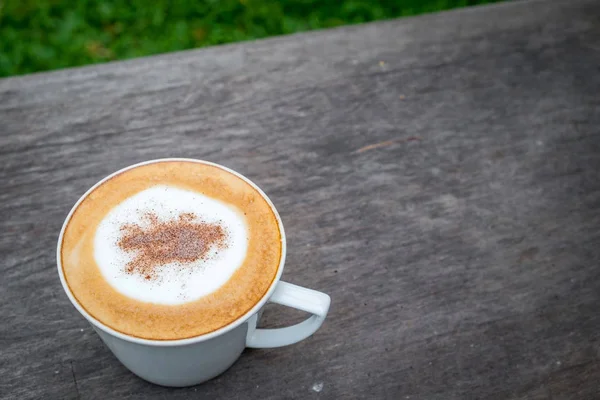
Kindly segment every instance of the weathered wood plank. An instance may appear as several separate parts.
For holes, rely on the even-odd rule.
[[[441,399],[487,398],[600,399],[599,379],[600,223],[600,3],[591,0],[517,2],[83,68],[0,80],[0,354],[0,398],[187,398],[386,398]],[[246,174],[265,189],[279,209],[290,238],[285,280],[331,293],[333,303],[329,320],[312,339],[283,349],[249,351],[224,375],[200,387],[177,390],[156,387],[134,377],[113,357],[63,295],[55,269],[55,243],[62,220],[81,193],[106,174],[136,161],[167,156],[195,157],[222,163]],[[300,318],[284,309],[270,308],[265,324],[282,326]]]

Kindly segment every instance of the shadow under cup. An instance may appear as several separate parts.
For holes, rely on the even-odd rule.
[[[108,176],[89,189],[75,204],[65,220],[58,239],[57,252],[57,265],[61,284],[72,304],[88,321],[114,355],[133,373],[146,380],[159,385],[179,387],[195,385],[210,379],[222,373],[236,361],[246,347],[259,348],[268,348],[279,347],[296,343],[312,335],[322,324],[328,312],[330,304],[330,297],[323,293],[281,281],[286,255],[286,237],[281,219],[274,205],[262,190],[246,177],[221,165],[194,159],[170,158],[147,161],[124,168]],[[102,323],[89,314],[77,301],[66,282],[61,261],[61,249],[64,232],[71,217],[81,202],[96,188],[116,175],[131,169],[158,162],[195,162],[217,167],[238,177],[253,187],[265,200],[271,208],[277,220],[281,237],[281,257],[277,273],[266,293],[249,311],[228,325],[206,334],[190,338],[174,340],[154,340],[138,338],[117,331]],[[290,327],[274,329],[256,329],[257,321],[261,310],[268,301],[305,311],[313,315],[306,320]]]

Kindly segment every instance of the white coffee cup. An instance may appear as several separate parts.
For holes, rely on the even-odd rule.
[[[217,164],[193,159],[170,158],[143,162],[127,167],[108,176],[89,189],[76,203],[65,220],[58,239],[57,254],[58,271],[63,288],[75,308],[87,319],[103,341],[119,360],[133,373],[146,380],[159,385],[178,387],[196,385],[217,376],[229,368],[239,357],[245,348],[271,348],[284,346],[296,343],[311,336],[322,324],[328,312],[330,304],[330,298],[327,294],[280,281],[284,266],[286,251],[286,240],[282,221],[275,207],[263,191],[249,179],[232,170]],[[90,315],[78,302],[67,285],[61,263],[61,245],[67,223],[81,202],[97,187],[107,180],[124,171],[144,165],[162,161],[183,161],[203,163],[218,167],[239,177],[251,185],[261,194],[271,207],[277,219],[281,235],[282,247],[281,261],[276,276],[267,292],[251,310],[230,324],[210,333],[191,338],[176,340],[151,340],[138,338],[113,330]],[[267,302],[276,303],[308,312],[314,314],[303,322],[289,327],[274,329],[257,329],[256,324],[262,309]]]

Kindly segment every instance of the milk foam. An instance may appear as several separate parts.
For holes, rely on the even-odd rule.
[[[94,236],[94,258],[103,276],[110,285],[120,293],[140,301],[169,305],[175,305],[193,301],[216,290],[227,282],[244,261],[247,249],[248,233],[244,216],[232,206],[196,192],[165,185],[158,185],[149,188],[125,200],[113,208],[100,223]],[[125,224],[135,224],[145,228],[149,223],[146,216],[149,212],[156,215],[159,221],[168,221],[177,219],[182,213],[192,213],[200,220],[210,223],[219,223],[227,232],[226,247],[217,251],[211,248],[207,258],[184,264],[171,263],[157,267],[157,278],[149,280],[138,274],[129,274],[124,271],[126,266],[135,255],[120,248],[118,242],[122,236],[121,227]]]

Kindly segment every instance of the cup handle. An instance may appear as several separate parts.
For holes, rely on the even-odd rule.
[[[322,324],[328,312],[331,300],[327,294],[285,282],[280,281],[269,301],[270,302],[287,306],[308,312],[314,314],[306,320],[293,326],[275,329],[256,329],[256,316],[253,317],[254,321],[250,322],[246,340],[246,346],[252,348],[271,348],[280,347],[296,343],[307,338],[317,331]]]

